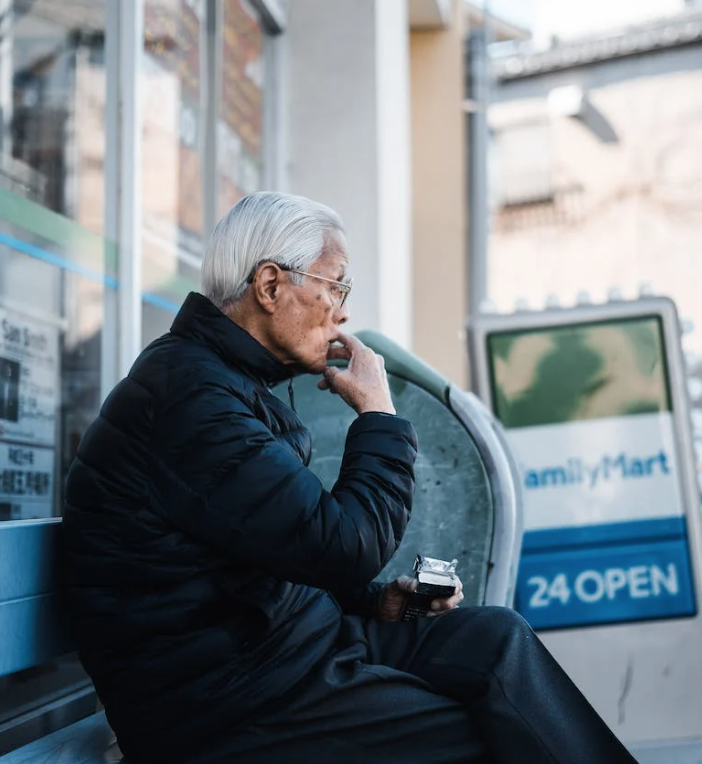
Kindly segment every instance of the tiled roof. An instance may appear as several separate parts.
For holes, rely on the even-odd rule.
[[[492,59],[492,71],[498,80],[507,81],[541,74],[654,51],[702,42],[702,11],[691,10],[681,14],[639,26],[626,28],[613,33],[572,40],[556,42],[551,48],[541,51],[527,50],[527,42],[515,53]]]

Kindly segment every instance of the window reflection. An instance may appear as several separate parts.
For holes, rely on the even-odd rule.
[[[104,50],[105,0],[0,0],[0,165],[0,185],[80,222],[95,231],[102,232],[103,206],[104,107],[105,101]]]
[[[200,0],[145,0],[143,90],[143,286],[145,293],[142,318],[144,344],[168,330],[175,311],[189,290],[199,288],[199,270],[204,246],[206,218],[219,217],[245,194],[262,188],[264,79],[264,32],[259,15],[247,0],[220,0],[215,5]],[[207,166],[206,136],[214,136],[216,145],[211,167]],[[216,108],[207,109],[210,98],[216,98]],[[207,113],[212,113],[215,124],[207,124]],[[212,198],[205,194],[206,185],[213,190]],[[217,18],[206,17],[214,9]],[[214,209],[205,209],[206,199]]]
[[[262,181],[262,139],[265,65],[264,50],[264,35],[259,19],[245,0],[223,0],[222,87],[218,128],[218,153],[217,164],[218,186],[218,216],[222,215],[243,196],[260,189]]]
[[[104,366],[111,349],[105,346],[105,317],[115,308],[114,292],[107,285],[116,265],[115,250],[100,237],[103,231],[106,74],[104,64],[105,0],[0,0],[0,337],[0,520],[31,519],[60,515],[63,478],[86,424],[97,412]]]

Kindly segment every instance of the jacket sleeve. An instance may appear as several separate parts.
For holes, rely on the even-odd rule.
[[[384,583],[372,581],[364,586],[358,587],[352,590],[342,591],[330,591],[334,597],[344,613],[348,615],[356,615],[372,619],[376,618],[378,615],[382,592],[387,584]]]
[[[278,439],[230,389],[208,384],[168,409],[156,443],[157,469],[153,487],[161,510],[184,532],[224,551],[232,560],[282,579],[335,591],[351,591],[367,585],[392,557],[405,531],[411,509],[414,486],[413,466],[416,456],[416,435],[410,423],[395,416],[377,413],[361,414],[349,428],[339,477],[331,492],[325,491],[320,481],[287,443]]]

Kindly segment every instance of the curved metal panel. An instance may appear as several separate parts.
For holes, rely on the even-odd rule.
[[[470,433],[456,416],[432,394],[412,382],[390,373],[388,377],[398,415],[410,420],[418,431],[419,451],[416,467],[416,491],[412,519],[401,546],[379,577],[382,581],[410,573],[417,553],[445,559],[457,558],[467,604],[484,603],[487,573],[493,533],[493,501],[490,482],[483,458]],[[301,377],[294,381],[296,407],[299,415],[311,432],[313,443],[311,467],[330,490],[338,476],[347,431],[356,415],[340,398],[317,390],[317,378]],[[273,391],[287,402],[287,386],[281,385]]]
[[[523,511],[517,471],[499,424],[480,400],[473,394],[462,391],[452,385],[449,395],[452,408],[470,432],[480,451],[486,466],[494,501],[494,530],[485,600],[485,604],[491,605],[512,606],[514,598],[523,531]]]

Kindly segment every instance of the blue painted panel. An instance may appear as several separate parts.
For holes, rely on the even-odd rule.
[[[60,520],[3,522],[0,526],[0,676],[34,666],[71,651],[67,627],[56,596],[56,557]]]
[[[0,523],[0,603],[50,592],[56,588],[56,555],[60,525],[60,520],[46,521],[14,521]]]
[[[56,595],[47,594],[39,596],[26,598],[0,604],[0,677],[8,674],[43,663],[55,657],[68,653],[73,649],[69,638],[67,625],[58,603]]]
[[[687,534],[685,517],[679,516],[632,521],[626,521],[586,526],[552,528],[526,532],[523,537],[522,552],[527,554],[541,550],[609,546],[625,543],[682,539],[686,538]]]
[[[695,595],[684,518],[641,521],[583,528],[552,529],[526,533],[517,586],[516,608],[536,630],[690,616],[696,613]]]

